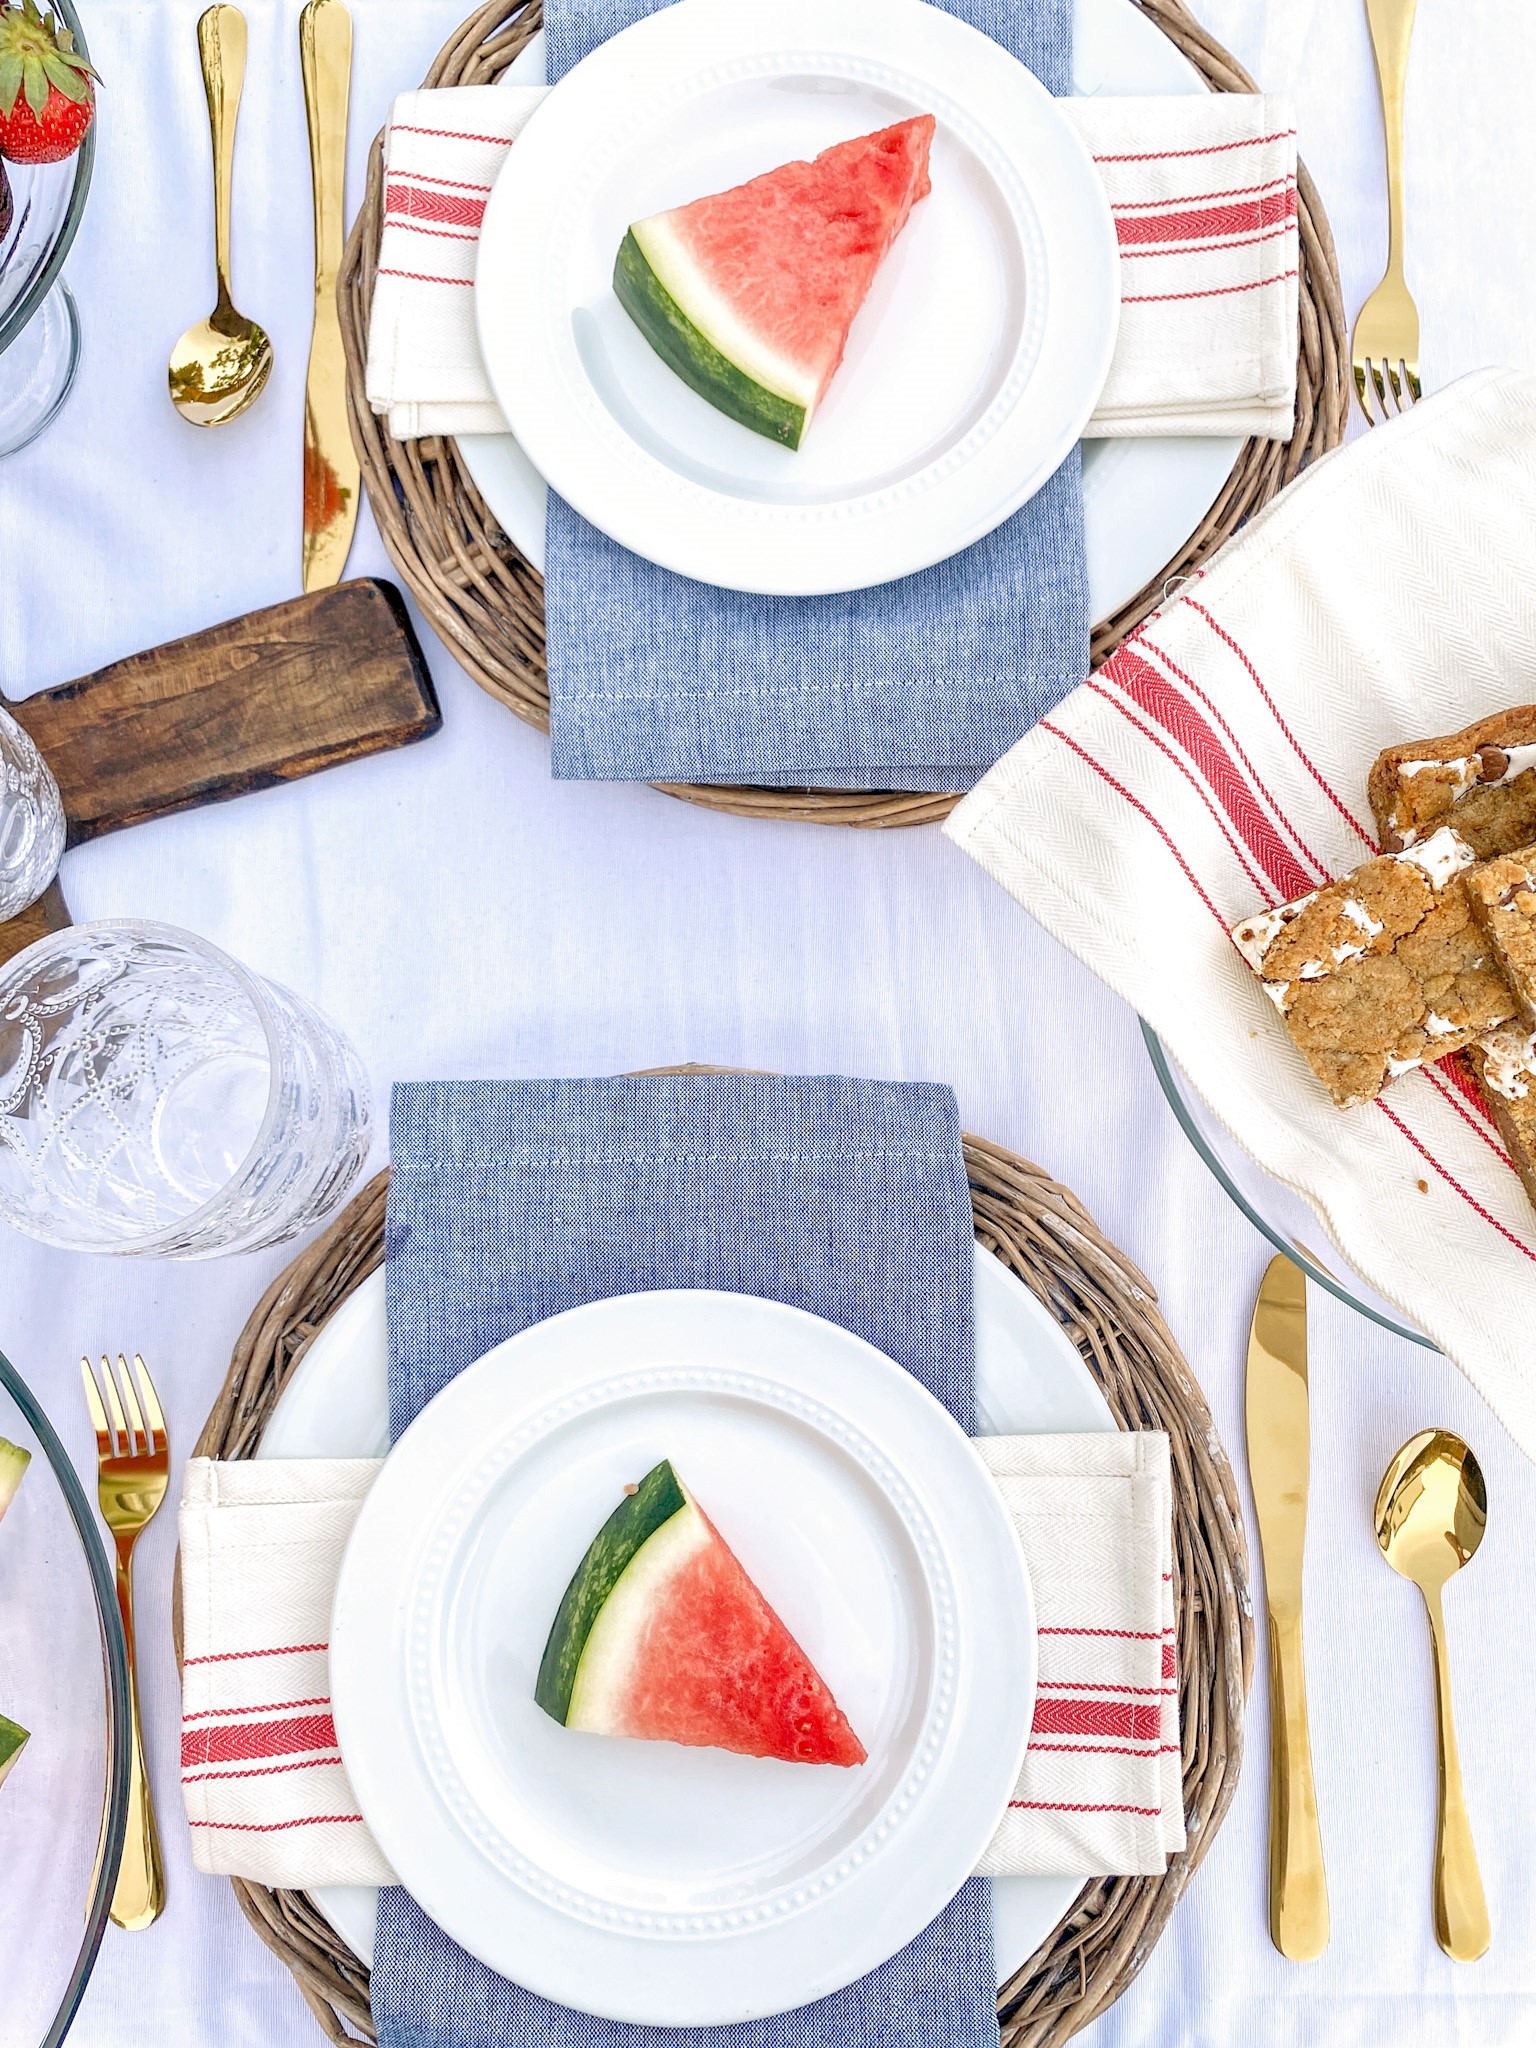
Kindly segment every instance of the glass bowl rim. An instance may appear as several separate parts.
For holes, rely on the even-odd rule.
[[[1186,1138],[1225,1193],[1250,1223],[1275,1249],[1286,1256],[1313,1282],[1370,1321],[1394,1334],[1430,1351],[1439,1349],[1423,1332],[1359,1299],[1340,1279],[1323,1268],[1297,1244],[1268,1221],[1241,1191],[1195,1121],[1175,1074],[1172,1060],[1156,1033],[1144,1018],[1138,1019],[1148,1055],[1165,1098]]]
[[[128,1817],[131,1765],[131,1704],[126,1641],[112,1573],[82,1485],[65,1448],[29,1387],[5,1354],[0,1351],[0,1386],[9,1394],[38,1441],[59,1486],[82,1547],[93,1588],[106,1665],[107,1691],[107,1799],[100,1847],[81,1945],[61,2002],[39,2048],[59,2048],[73,2023],[98,1955],[116,1885]]]
[[[96,123],[93,118],[76,154],[75,176],[65,220],[55,242],[37,277],[6,319],[0,322],[0,356],[15,342],[54,287],[71,248],[81,220],[93,172],[96,141]],[[78,53],[88,58],[89,51],[73,0],[47,0],[73,35]]]
[[[253,1006],[267,1044],[269,1063],[268,1098],[262,1121],[246,1154],[223,1188],[175,1222],[152,1233],[114,1244],[39,1235],[0,1206],[0,1218],[35,1240],[68,1252],[106,1256],[152,1256],[211,1214],[249,1170],[271,1135],[282,1099],[282,1049],[273,1013],[261,977],[196,932],[158,920],[106,917],[69,925],[44,935],[0,966],[0,1004],[20,969],[52,947],[62,946],[83,934],[109,932],[169,939],[231,974]]]

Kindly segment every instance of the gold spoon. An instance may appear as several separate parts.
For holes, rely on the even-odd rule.
[[[1479,1464],[1467,1444],[1447,1430],[1429,1430],[1416,1435],[1398,1452],[1384,1475],[1373,1511],[1378,1544],[1391,1567],[1420,1587],[1428,1614],[1435,1664],[1440,1750],[1439,1797],[1433,1920],[1438,1944],[1452,1959],[1470,1961],[1484,1954],[1491,1940],[1490,1923],[1466,1809],[1455,1734],[1441,1596],[1445,1582],[1473,1556],[1483,1536],[1486,1520],[1486,1488]]]
[[[217,304],[208,318],[188,330],[172,350],[168,373],[171,400],[182,417],[199,426],[218,426],[238,416],[258,398],[272,368],[272,348],[266,332],[235,309],[229,290],[231,190],[235,131],[246,63],[247,33],[245,18],[236,6],[220,4],[209,8],[198,21],[198,38],[211,132],[214,175]]]

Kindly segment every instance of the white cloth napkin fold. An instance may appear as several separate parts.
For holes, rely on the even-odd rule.
[[[395,1881],[360,1814],[336,1744],[326,1660],[331,1611],[343,1552],[378,1460],[192,1461],[187,1464],[180,1520],[184,1648],[183,1787],[197,1868],[285,1888]],[[1165,1434],[979,1438],[975,1443],[1016,1521],[1031,1574],[1040,1632],[1040,1679],[1029,1751],[1008,1812],[979,1867],[982,1874],[1118,1875],[1160,1871],[1184,1842],[1173,1624],[1171,1495]]]
[[[1122,307],[1119,341],[1088,436],[1198,435],[1290,437],[1295,403],[1298,257],[1294,122],[1286,102],[1271,95],[1214,94],[1188,97],[1073,99],[1059,102],[1094,156],[1114,214],[1121,255]],[[473,289],[480,222],[500,163],[548,88],[501,86],[403,93],[394,103],[385,143],[385,217],[371,318],[366,383],[369,402],[395,438],[506,432],[478,348]]]
[[[1222,1123],[1261,1166],[1310,1202],[1351,1265],[1461,1366],[1528,1454],[1536,1456],[1536,1388],[1526,1335],[1536,1322],[1536,1218],[1487,1113],[1457,1068],[1422,1067],[1393,1082],[1376,1102],[1336,1110],[1229,936],[1228,925],[1353,869],[1376,850],[1366,774],[1389,743],[1453,733],[1486,714],[1533,698],[1530,651],[1536,639],[1536,377],[1484,370],[1319,461],[1249,524],[1106,664],[1011,750],[954,813],[944,829],[1057,938],[1145,1017]]]

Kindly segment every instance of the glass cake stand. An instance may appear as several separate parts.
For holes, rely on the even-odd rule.
[[[1150,1026],[1142,1021],[1141,1027],[1153,1068],[1175,1117],[1206,1166],[1249,1222],[1278,1250],[1293,1260],[1310,1280],[1393,1334],[1426,1348],[1438,1348],[1350,1268],[1327,1239],[1320,1219],[1303,1198],[1269,1176],[1245,1153],[1177,1067]]]
[[[3,165],[12,200],[11,220],[0,234],[0,457],[17,451],[39,436],[59,413],[73,384],[80,354],[80,323],[75,303],[60,274],[79,224],[91,179],[95,149],[94,121],[75,155],[55,165]],[[89,54],[73,0],[51,0],[55,13],[73,33],[78,51]]]
[[[0,1353],[0,1434],[31,1453],[31,1462],[0,1528],[0,1713],[31,1732],[0,1791],[0,2039],[7,2048],[57,2048],[69,2031],[94,1966],[109,1911],[129,1807],[130,1732],[127,1654],[111,1568],[81,1481],[40,1405],[9,1361]],[[106,1668],[106,1688],[82,1682],[99,1650]],[[66,1382],[78,1401],[78,1383],[71,1375]]]

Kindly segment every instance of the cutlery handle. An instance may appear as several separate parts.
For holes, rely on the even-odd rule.
[[[1329,1905],[1311,1759],[1303,1658],[1300,1608],[1282,1620],[1270,1614],[1271,1765],[1269,1914],[1271,1938],[1276,1948],[1291,1961],[1308,1961],[1323,1953],[1330,1936]]]
[[[300,48],[312,168],[316,289],[333,294],[342,256],[344,233],[344,188],[352,46],[352,21],[341,0],[309,0],[300,16]]]
[[[220,309],[230,307],[230,226],[234,143],[246,65],[247,31],[245,18],[236,6],[220,4],[210,8],[199,18],[197,33],[210,126],[214,174],[215,238],[217,290]]]
[[[1438,1944],[1451,1958],[1468,1962],[1481,1956],[1489,1947],[1492,1931],[1466,1808],[1454,1724],[1449,1666],[1440,1589],[1424,1589],[1434,1655],[1439,1733],[1439,1799],[1434,1886],[1434,1924]]]
[[[127,1825],[110,1911],[112,1923],[127,1930],[140,1930],[152,1924],[164,1910],[165,1892],[161,1853],[152,1795],[144,1759],[136,1676],[136,1656],[131,1583],[131,1547],[118,1542],[116,1590],[125,1633],[129,1672],[132,1740]]]
[[[1410,43],[1414,24],[1416,0],[1366,0],[1366,11],[1383,105],[1389,213],[1389,271],[1401,272],[1404,240],[1404,201],[1402,177],[1404,96]]]

